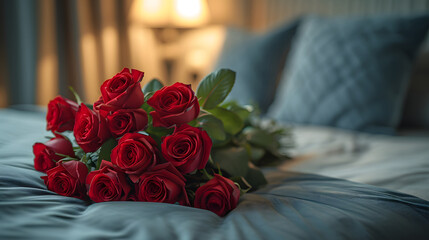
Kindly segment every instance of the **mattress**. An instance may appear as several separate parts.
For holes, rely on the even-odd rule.
[[[40,177],[44,174],[33,170],[32,144],[37,141],[44,142],[45,128],[44,112],[35,111],[21,111],[5,109],[0,112],[0,239],[210,239],[427,239],[429,228],[429,209],[427,181],[423,178],[427,171],[427,148],[427,138],[409,137],[387,137],[346,132],[333,129],[298,127],[294,132],[297,144],[292,153],[296,158],[283,164],[280,168],[266,168],[264,171],[269,183],[266,187],[241,197],[238,207],[223,218],[209,211],[170,204],[139,202],[109,202],[92,204],[78,199],[61,196],[47,190]]]

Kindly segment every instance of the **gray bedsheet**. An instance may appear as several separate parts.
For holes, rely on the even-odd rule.
[[[417,196],[429,201],[429,133],[421,131],[411,132],[397,136],[375,135],[324,127],[306,127],[294,127],[294,138],[297,146],[292,151],[295,159],[284,164],[281,169],[285,170],[319,174],[373,185]]]
[[[243,196],[237,208],[222,219],[209,211],[169,204],[134,202],[114,202],[90,204],[78,199],[64,197],[48,191],[39,177],[43,174],[33,170],[31,146],[36,141],[44,141],[44,116],[38,113],[22,112],[11,110],[0,110],[0,239],[106,239],[110,238],[123,239],[427,239],[429,228],[429,202],[414,196],[370,185],[313,174],[286,172],[275,169],[265,169],[270,184],[261,190]]]

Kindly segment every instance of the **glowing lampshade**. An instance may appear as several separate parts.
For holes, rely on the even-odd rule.
[[[203,0],[134,0],[131,10],[131,18],[132,20],[143,24],[150,27],[169,27],[188,28],[197,27],[205,24],[209,21],[207,1]]]

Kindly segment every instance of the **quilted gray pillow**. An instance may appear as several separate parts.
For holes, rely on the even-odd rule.
[[[269,116],[281,121],[291,123],[319,125],[325,125],[348,129],[377,133],[393,133],[398,123],[412,64],[416,51],[424,38],[429,25],[429,15],[420,15],[412,17],[372,17],[338,18],[330,19],[315,17],[309,17],[301,25],[288,60],[287,69],[281,80],[281,85],[277,91],[275,100],[269,110]]]

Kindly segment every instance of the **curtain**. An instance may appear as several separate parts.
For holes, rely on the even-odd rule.
[[[51,99],[60,94],[69,98],[73,98],[68,88],[70,86],[74,88],[86,102],[94,102],[100,96],[99,89],[101,83],[126,67],[135,68],[145,72],[144,83],[155,77],[162,79],[164,70],[161,62],[155,37],[152,31],[131,21],[128,15],[132,0],[41,0],[37,1],[29,0],[20,0],[14,1],[0,0],[1,21],[0,26],[1,39],[0,58],[0,107],[21,104],[31,104],[46,105]]]

